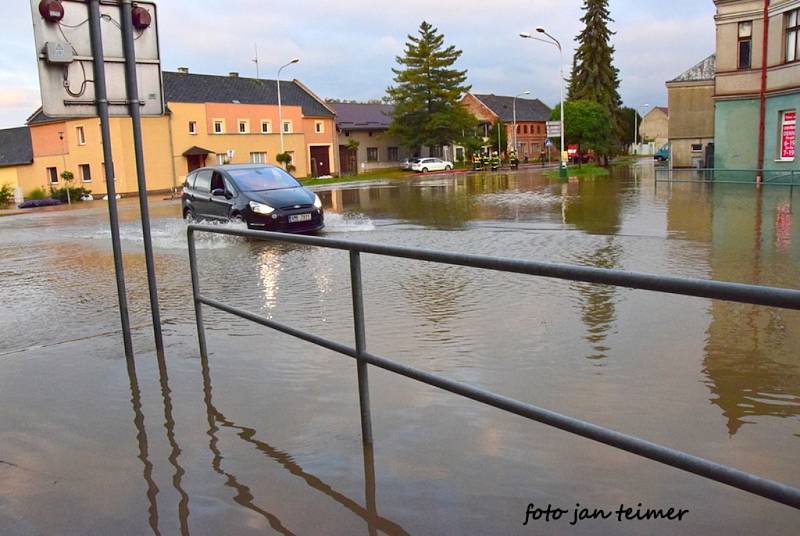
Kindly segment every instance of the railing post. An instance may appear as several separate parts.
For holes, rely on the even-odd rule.
[[[188,248],[192,286],[198,336],[198,341],[202,358],[207,358],[207,350],[204,326],[202,312],[202,304],[199,299],[200,295],[199,280],[197,268],[197,263],[194,230],[190,225],[187,231]]]
[[[362,433],[362,441],[366,444],[372,444],[371,412],[369,400],[368,363],[362,358],[366,352],[366,342],[361,268],[359,251],[351,250],[350,255],[351,287],[352,293],[357,363],[358,383]]]

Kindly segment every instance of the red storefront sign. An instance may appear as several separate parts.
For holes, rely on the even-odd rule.
[[[784,112],[783,117],[783,122],[781,132],[781,159],[786,160],[792,160],[795,158],[796,138],[796,111]]]

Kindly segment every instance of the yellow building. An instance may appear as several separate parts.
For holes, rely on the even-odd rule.
[[[142,118],[143,143],[148,192],[174,191],[180,188],[188,172],[199,167],[224,163],[277,163],[276,156],[284,149],[293,156],[294,174],[299,177],[331,175],[338,172],[334,151],[336,144],[335,114],[325,103],[297,80],[281,82],[281,109],[278,113],[277,81],[240,78],[235,72],[227,76],[196,75],[183,68],[178,72],[163,72],[163,80],[168,113],[164,116]],[[88,188],[95,196],[106,194],[104,165],[99,118],[56,119],[46,116],[40,109],[29,118],[26,127],[7,130],[5,136],[0,135],[0,185],[7,183],[26,195],[37,188],[63,187],[61,173],[67,169],[76,176],[72,185]],[[110,124],[116,191],[124,195],[138,192],[131,123],[130,118],[112,118]]]
[[[33,163],[33,154],[30,133],[27,126],[0,130],[0,187],[8,185],[14,191],[16,199],[21,201],[22,191],[20,184],[20,173]]]

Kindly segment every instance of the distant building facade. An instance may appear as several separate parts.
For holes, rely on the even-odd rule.
[[[785,171],[800,171],[800,162],[795,155],[797,114],[800,104],[800,0],[715,0],[717,37],[715,100],[716,149],[715,164],[718,169]]]
[[[639,129],[639,135],[642,140],[647,143],[653,143],[656,149],[660,148],[668,142],[668,126],[669,112],[668,108],[659,106],[652,109],[643,117]]]
[[[489,131],[498,121],[502,121],[506,127],[509,148],[513,147],[514,133],[514,111],[516,107],[516,127],[517,153],[520,158],[528,157],[536,160],[545,149],[546,136],[546,122],[550,120],[552,109],[538,99],[532,99],[516,98],[516,106],[514,106],[514,97],[488,94],[476,94],[468,93],[462,98],[462,103],[472,114],[479,121],[484,137],[488,139]]]
[[[670,144],[671,164],[675,168],[704,167],[713,167],[713,162],[709,161],[713,151],[715,135],[715,111],[714,104],[716,59],[715,55],[711,55],[666,84],[668,93],[668,140]]]
[[[336,114],[336,128],[338,140],[338,149],[340,166],[343,174],[356,174],[360,172],[397,167],[409,156],[409,151],[403,147],[399,140],[387,134],[395,106],[384,104],[340,103],[329,103],[328,105]]]

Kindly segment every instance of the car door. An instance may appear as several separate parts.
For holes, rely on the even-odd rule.
[[[224,176],[220,171],[213,171],[210,185],[209,208],[212,217],[222,220],[227,220],[230,216],[231,209],[233,201],[233,192],[228,189]],[[225,195],[213,195],[214,191],[223,191]]]
[[[210,188],[213,171],[208,169],[198,171],[193,190],[192,191],[192,202],[195,214],[198,219],[213,218],[210,200]]]
[[[436,158],[432,158],[428,166],[430,171],[440,171],[444,169],[444,167],[443,163],[440,159]]]

